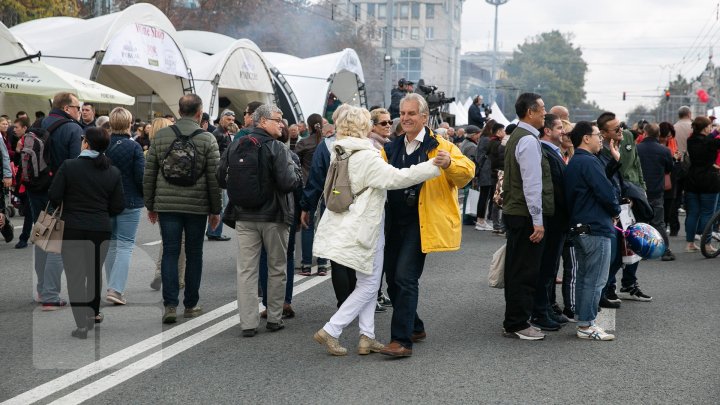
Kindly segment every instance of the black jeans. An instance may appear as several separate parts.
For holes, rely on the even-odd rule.
[[[66,228],[63,234],[62,256],[65,269],[69,297],[73,315],[77,327],[87,327],[88,319],[99,314],[100,292],[102,281],[101,271],[109,246],[109,242],[111,235],[110,231],[105,232],[89,231]]]
[[[355,271],[350,268],[331,261],[331,266],[332,270],[331,275],[331,279],[336,297],[337,301],[337,307],[339,308],[342,304],[355,289],[357,279]]]
[[[540,318],[544,319],[548,317],[548,313],[551,309],[550,307],[555,301],[555,279],[557,275],[565,238],[565,233],[561,230],[552,228],[547,226],[548,218],[544,221],[546,224],[544,238],[543,238],[545,245],[542,255],[540,269],[537,279],[532,316],[535,318]]]
[[[479,189],[480,195],[478,200],[477,211],[477,219],[485,219],[488,205],[489,201],[492,196],[492,191],[495,189],[491,186],[480,186]]]
[[[522,330],[530,327],[529,322],[533,308],[533,299],[540,270],[541,259],[544,246],[545,238],[539,243],[532,243],[529,238],[533,231],[532,221],[530,217],[510,215],[505,214],[504,219],[507,236],[507,249],[504,278],[505,285],[504,292],[506,304],[505,319],[503,325],[506,332],[510,333]]]
[[[391,340],[400,343],[403,347],[412,348],[411,336],[415,332],[421,332],[425,330],[423,322],[417,314],[419,287],[419,280],[423,271],[426,254],[422,252],[419,222],[408,224],[402,224],[390,223],[387,229],[384,259],[384,268],[389,296],[393,305],[393,312],[391,324]]]
[[[665,224],[669,226],[671,235],[676,235],[680,229],[680,225],[678,216],[677,211],[676,203],[674,198],[664,198],[664,220]],[[674,209],[674,215],[672,214]]]

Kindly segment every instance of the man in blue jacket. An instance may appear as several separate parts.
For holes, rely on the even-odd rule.
[[[645,129],[646,138],[637,146],[637,152],[639,156],[645,183],[647,187],[647,195],[648,201],[653,209],[654,215],[650,224],[659,231],[665,243],[666,249],[662,257],[662,261],[670,261],[675,260],[675,256],[671,251],[669,247],[669,241],[664,220],[664,211],[665,175],[671,173],[673,166],[673,159],[670,150],[659,143],[660,130],[658,124],[646,124]]]
[[[618,217],[620,208],[617,196],[605,172],[605,167],[595,155],[602,149],[602,138],[598,128],[585,121],[579,121],[569,135],[576,150],[566,169],[565,190],[567,203],[570,208],[570,234],[573,239],[579,265],[576,277],[576,313],[577,325],[576,336],[581,339],[602,340],[614,340],[614,335],[607,333],[595,324],[600,298],[608,277],[612,245],[615,241],[614,218]],[[613,140],[611,147],[616,155],[617,147]]]
[[[78,158],[81,148],[83,130],[79,123],[81,112],[80,102],[75,94],[64,92],[54,95],[51,112],[42,122],[41,127],[50,133],[48,144],[50,158],[48,163],[52,173],[56,172],[65,160]],[[35,269],[38,279],[38,292],[42,301],[42,309],[47,311],[62,308],[67,302],[59,297],[61,286],[61,278],[63,267],[62,257],[58,254],[49,254],[39,249],[35,249]],[[28,196],[33,217],[33,222],[36,222],[41,211],[45,209],[48,202],[47,190],[28,190]]]

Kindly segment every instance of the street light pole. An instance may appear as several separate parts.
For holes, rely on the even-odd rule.
[[[485,0],[488,4],[496,6],[495,7],[494,38],[493,55],[492,59],[491,82],[491,89],[490,96],[489,105],[492,105],[496,100],[497,93],[496,92],[496,75],[497,53],[497,41],[498,19],[498,10],[499,6],[505,4],[510,0]]]
[[[390,107],[391,102],[392,80],[392,46],[394,31],[394,0],[388,0],[386,7],[386,18],[385,41],[384,70],[384,85],[383,87],[384,103],[386,109]]]

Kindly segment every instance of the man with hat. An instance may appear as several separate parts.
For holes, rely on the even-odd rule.
[[[462,153],[467,157],[474,161],[475,161],[475,157],[477,148],[477,143],[481,132],[480,128],[474,125],[469,125],[464,129],[465,138],[459,146]]]
[[[391,115],[392,119],[399,118],[400,114],[399,106],[400,100],[408,94],[413,92],[413,88],[414,82],[406,80],[405,78],[401,78],[398,82],[398,86],[392,89],[391,94],[391,104],[388,110]]]
[[[229,129],[231,124],[235,123],[235,113],[231,110],[226,109],[221,114],[218,121],[218,126],[212,134],[215,136],[219,149],[220,156],[222,156],[230,143],[232,142],[234,134]],[[209,241],[227,241],[232,238],[222,234],[223,226],[222,220],[214,230],[209,222],[208,223],[206,234]],[[227,195],[226,191],[223,191],[223,212],[228,201]]]

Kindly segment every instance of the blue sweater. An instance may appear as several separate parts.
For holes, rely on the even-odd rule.
[[[313,212],[316,208],[319,200],[322,195],[330,162],[330,152],[327,146],[327,142],[334,143],[335,137],[334,135],[319,143],[314,152],[309,173],[302,195],[300,205],[303,211]]]
[[[598,157],[582,149],[577,149],[574,156],[570,161],[565,172],[565,190],[567,202],[570,209],[570,226],[583,225],[590,225],[590,235],[612,237],[615,233],[613,222],[613,217],[619,215],[620,209],[619,202],[612,183],[608,179],[604,168]]]
[[[112,160],[113,165],[117,167],[121,172],[124,195],[124,205],[126,209],[141,208],[144,206],[143,193],[143,178],[144,174],[145,160],[142,148],[140,144],[131,139],[128,134],[112,134],[109,146],[106,152],[107,156]]]

